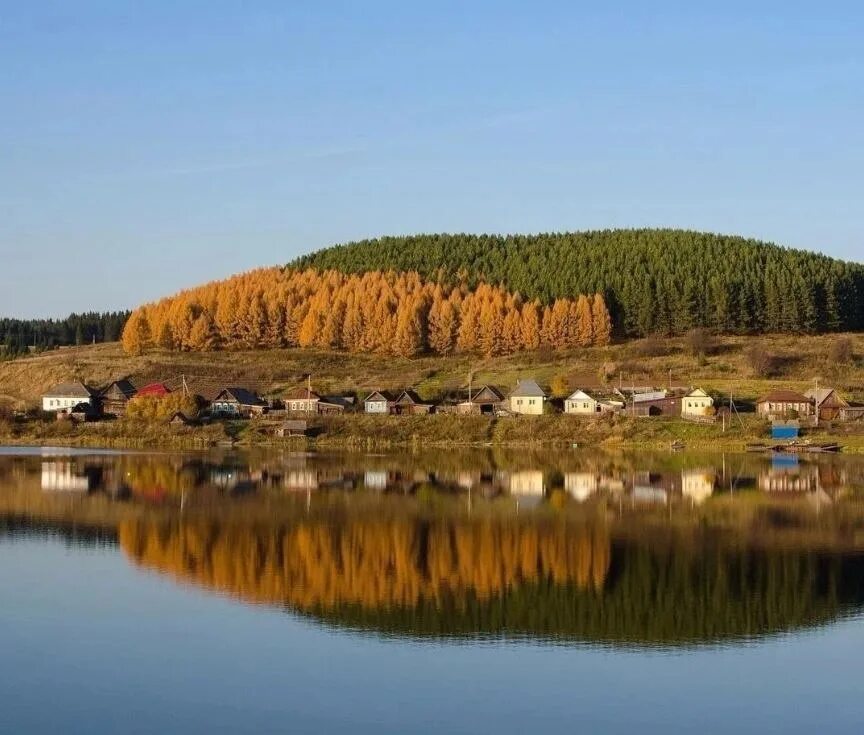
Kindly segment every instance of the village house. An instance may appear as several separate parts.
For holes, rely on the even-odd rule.
[[[402,392],[396,399],[393,404],[393,410],[398,415],[416,415],[429,414],[434,411],[434,405],[424,401],[413,390],[409,389]]]
[[[86,404],[95,410],[95,396],[92,390],[79,381],[55,385],[42,396],[42,410],[48,412],[70,412],[81,404]]]
[[[163,383],[151,383],[144,386],[137,391],[136,395],[140,397],[146,397],[163,398],[170,394],[171,390]]]
[[[306,386],[298,386],[285,395],[284,399],[285,409],[293,413],[317,414],[319,410],[319,403],[322,397]]]
[[[604,396],[600,394],[579,389],[566,398],[564,404],[564,412],[568,414],[585,415],[592,415],[622,411],[624,407],[624,402],[615,398]]]
[[[391,413],[393,409],[394,399],[391,394],[383,391],[372,391],[364,400],[364,413],[371,414],[386,415]]]
[[[456,407],[457,413],[465,414],[494,415],[496,411],[504,401],[504,394],[492,385],[483,385],[476,392],[469,389],[466,399],[458,403]]]
[[[257,394],[244,388],[234,387],[222,389],[211,402],[211,414],[218,416],[237,418],[247,418],[254,414],[263,414],[266,410],[266,404]]]
[[[792,390],[775,390],[761,397],[756,404],[757,413],[762,416],[769,417],[782,417],[793,415],[800,417],[811,416],[813,405],[807,396]]]
[[[113,382],[99,394],[99,401],[101,405],[103,414],[107,416],[119,417],[125,414],[129,400],[135,396],[137,392],[134,385],[127,379],[122,379]]]
[[[340,414],[349,411],[353,411],[355,407],[355,398],[352,396],[329,395],[325,396],[319,396],[318,409],[318,414]]]
[[[524,380],[519,380],[516,387],[510,395],[508,407],[510,411],[515,414],[526,415],[542,415],[544,411],[544,405],[547,395],[534,379],[526,379]]]
[[[641,417],[668,416],[680,416],[682,408],[681,394],[670,394],[665,390],[632,394],[630,409],[631,415]]]
[[[814,411],[819,420],[830,421],[842,419],[843,411],[849,408],[849,404],[833,388],[819,388],[806,391],[804,395],[813,403]]]
[[[714,403],[713,398],[700,388],[695,388],[682,397],[681,402],[681,413],[683,417],[692,416],[696,417],[709,416],[713,414],[713,407]]]

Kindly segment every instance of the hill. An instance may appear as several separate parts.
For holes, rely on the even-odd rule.
[[[579,294],[604,293],[621,336],[642,336],[654,333],[680,334],[694,327],[708,327],[723,332],[799,332],[857,330],[864,328],[864,266],[741,237],[668,229],[633,229],[515,236],[452,234],[434,234],[366,240],[327,248],[294,260],[288,268],[333,269],[352,274],[377,270],[416,271],[421,277],[449,282],[466,281],[472,286],[484,281],[548,304],[558,298],[572,298]]]

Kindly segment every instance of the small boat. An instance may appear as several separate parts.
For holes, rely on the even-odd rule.
[[[686,448],[686,446],[684,442],[680,440],[674,440],[670,445],[670,449],[673,451],[680,451]]]

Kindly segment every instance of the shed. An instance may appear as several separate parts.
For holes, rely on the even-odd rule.
[[[457,404],[457,409],[458,413],[487,415],[493,415],[504,399],[503,393],[497,388],[491,385],[483,385],[476,391],[470,391],[463,401]]]
[[[169,425],[176,426],[190,426],[193,424],[192,420],[188,417],[182,412],[175,412],[168,421]]]
[[[771,438],[775,440],[792,440],[799,438],[800,428],[800,423],[797,421],[781,421],[777,420],[772,423]]]
[[[129,400],[136,395],[136,388],[129,379],[121,379],[113,382],[100,392],[99,399],[103,413],[109,416],[119,416],[125,414]]]
[[[281,437],[303,436],[307,435],[308,429],[308,423],[304,420],[286,420],[279,425],[275,430],[276,436]]]
[[[411,388],[402,392],[393,404],[395,413],[402,415],[409,415],[428,414],[432,412],[434,408],[433,404],[425,402]]]

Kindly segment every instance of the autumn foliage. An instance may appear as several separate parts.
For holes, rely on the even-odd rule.
[[[581,295],[574,299],[561,298],[548,305],[525,300],[501,287],[482,283],[472,290],[464,284],[450,285],[424,280],[415,272],[372,272],[350,275],[335,271],[269,269],[262,269],[181,293],[133,311],[123,332],[123,347],[129,354],[139,354],[152,348],[192,351],[304,347],[407,356],[428,352],[445,355],[457,352],[475,352],[493,356],[546,347],[562,349],[609,344],[612,334],[612,321],[602,294]]]
[[[224,525],[214,522],[185,523],[167,526],[144,521],[126,522],[119,527],[120,543],[128,555],[138,563],[250,601],[293,606],[303,610],[332,609],[347,603],[369,608],[407,607],[448,598],[490,599],[520,585],[547,581],[593,591],[603,588],[611,556],[609,537],[603,529],[559,524],[547,526],[530,523],[420,521],[392,519],[345,523],[307,522],[281,527],[251,527],[247,525]]]

